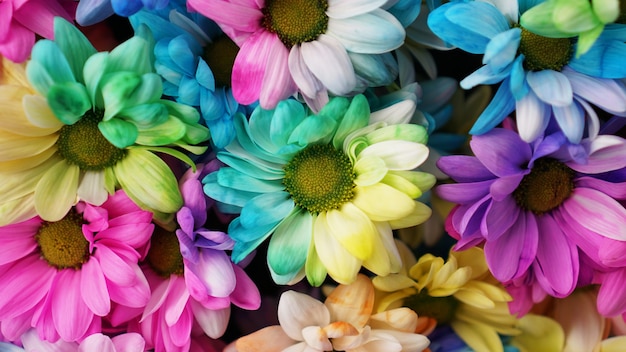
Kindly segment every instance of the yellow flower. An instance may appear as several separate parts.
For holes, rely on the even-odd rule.
[[[517,335],[520,331],[516,328],[517,320],[509,311],[508,303],[512,298],[489,273],[482,249],[473,248],[462,252],[451,251],[448,260],[428,254],[424,255],[409,268],[397,274],[391,274],[385,277],[374,277],[373,284],[379,291],[377,311],[383,311],[396,307],[405,306],[415,310],[420,317],[427,316],[436,319],[439,324],[449,324],[458,336],[469,346],[476,351],[495,352],[504,350],[498,334]],[[413,256],[406,246],[398,241],[398,248],[408,256]],[[412,262],[408,260],[404,264]]]

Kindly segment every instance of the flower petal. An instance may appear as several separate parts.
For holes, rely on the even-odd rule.
[[[44,220],[51,221],[57,221],[63,218],[70,209],[72,205],[76,203],[79,175],[80,171],[77,166],[68,164],[65,160],[61,160],[52,166],[43,176],[36,185],[34,198],[36,211]]]

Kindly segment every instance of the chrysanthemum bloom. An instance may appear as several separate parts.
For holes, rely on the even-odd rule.
[[[150,35],[145,29],[109,53],[97,53],[78,29],[61,18],[57,18],[55,30],[57,41],[41,40],[35,46],[25,73],[33,87],[22,85],[8,85],[0,87],[0,142],[3,152],[0,158],[0,173],[2,201],[0,205],[0,225],[27,219],[37,215],[48,221],[55,221],[64,217],[78,198],[96,205],[101,204],[119,186],[141,207],[152,211],[160,218],[177,211],[183,203],[173,172],[154,152],[171,154],[192,164],[187,156],[171,147],[181,147],[196,153],[202,153],[206,148],[192,145],[209,139],[208,129],[198,123],[200,115],[194,108],[162,99],[161,79],[153,70],[151,59],[152,48]],[[25,74],[21,67],[14,65],[10,69],[18,76]]]
[[[74,1],[70,0],[8,0],[0,2],[0,54],[13,62],[23,62],[28,58],[35,43],[37,35],[50,39],[54,39],[53,24],[53,20],[56,15],[64,18],[69,21],[73,19],[76,5]]]
[[[576,286],[581,272],[582,250],[594,262],[600,262],[600,256],[592,250],[597,247],[596,239],[606,238],[619,241],[626,241],[626,209],[615,199],[623,199],[626,195],[616,191],[622,188],[624,183],[606,177],[608,172],[626,167],[626,141],[617,136],[603,135],[584,139],[581,144],[570,144],[561,132],[552,133],[528,145],[513,130],[497,128],[486,134],[473,137],[470,143],[474,156],[450,156],[441,158],[438,164],[440,168],[458,183],[439,186],[436,190],[442,198],[457,204],[447,219],[447,231],[459,241],[455,248],[463,249],[484,243],[486,259],[490,269],[496,278],[503,282],[520,279],[522,285],[536,283],[549,295],[563,297],[571,293]]]
[[[163,77],[164,94],[172,97],[181,103],[200,108],[201,113],[211,133],[211,140],[216,147],[221,149],[231,142],[235,135],[233,116],[237,111],[248,115],[252,109],[239,104],[233,97],[231,85],[232,67],[239,48],[214,22],[197,13],[188,13],[185,1],[176,0],[160,11],[143,10],[129,18],[134,28],[138,28],[142,24],[146,24],[154,34],[156,42],[154,50],[156,58],[155,69]]]
[[[287,291],[281,295],[278,310],[279,325],[270,326],[236,340],[235,347],[238,352],[264,351],[268,352],[291,351],[389,351],[423,351],[428,345],[429,341],[425,336],[414,333],[417,322],[417,315],[411,309],[399,308],[374,314],[374,289],[369,278],[361,274],[351,285],[338,285],[323,303],[305,294],[294,291]]]
[[[462,252],[451,251],[447,260],[428,254],[423,255],[406,273],[392,274],[385,277],[377,277],[373,279],[374,287],[382,293],[377,308],[378,313],[390,308],[403,306],[411,308],[420,316],[434,317],[438,325],[450,325],[456,334],[475,351],[486,352],[503,351],[503,346],[498,333],[506,335],[516,335],[520,332],[516,327],[517,319],[510,314],[507,303],[511,300],[511,296],[494,279],[488,271],[482,250],[476,247]]]
[[[256,109],[248,120],[241,114],[236,115],[237,139],[216,156],[227,165],[204,179],[204,191],[211,197],[223,203],[238,207],[241,215],[231,222],[228,231],[234,242],[233,261],[240,262],[271,234],[267,259],[269,267],[275,281],[282,284],[298,281],[305,275],[313,285],[320,286],[327,274],[340,283],[348,284],[353,281],[362,266],[382,276],[400,269],[400,264],[391,229],[415,225],[427,219],[431,212],[425,205],[414,200],[434,184],[434,176],[412,170],[427,158],[426,133],[423,127],[409,124],[386,124],[385,118],[397,118],[385,114],[386,110],[371,115],[365,98],[359,94],[351,102],[345,98],[334,98],[316,115],[307,116],[303,105],[294,100],[281,101],[275,110]]]
[[[144,7],[151,10],[156,10],[165,8],[168,4],[169,0],[80,0],[78,4],[76,12],[76,21],[83,26],[89,26],[98,23],[115,14],[125,17],[128,17],[138,12]]]
[[[101,330],[101,318],[109,314],[113,303],[132,308],[141,308],[147,304],[150,296],[148,282],[138,266],[138,262],[153,231],[152,214],[139,208],[122,191],[118,191],[99,207],[81,201],[63,218],[54,222],[44,221],[38,217],[0,228],[0,320],[2,324],[2,334],[13,342],[30,327],[35,327],[41,339],[53,342],[60,338],[68,342],[79,341],[91,334]]]
[[[140,321],[140,329],[149,346],[157,351],[188,351],[191,345],[192,331],[198,330],[213,338],[219,338],[224,334],[230,317],[230,307],[232,303],[243,309],[258,309],[260,304],[260,294],[255,285],[242,268],[232,262],[225,251],[233,248],[233,241],[223,232],[206,229],[208,204],[209,200],[203,192],[200,178],[216,168],[212,164],[200,165],[197,171],[189,169],[179,182],[185,203],[176,216],[178,228],[173,232],[158,227],[151,239],[151,246],[147,256],[147,262],[151,270],[146,273],[154,291]]]
[[[22,335],[21,342],[23,345],[23,349],[17,348],[15,350],[1,351],[10,352],[16,352],[20,351],[27,352],[86,352],[92,351],[103,352],[145,352],[145,341],[141,335],[136,333],[124,333],[110,337],[99,332],[89,335],[79,343],[60,340],[52,342],[41,340],[34,329],[31,329]]]
[[[618,0],[603,0],[599,1],[577,0],[547,0],[525,12],[520,18],[520,23],[523,27],[543,36],[554,38],[565,38],[578,36],[578,41],[576,55],[581,55],[587,52],[604,29],[613,30],[620,26],[612,26],[611,23],[618,22],[624,23],[626,19],[626,2]]]
[[[520,136],[524,141],[531,142],[543,134],[552,119],[556,122],[571,143],[578,143],[583,138],[586,117],[593,119],[594,115],[586,113],[592,104],[610,113],[626,116],[626,87],[620,79],[626,77],[626,66],[622,64],[626,53],[626,31],[610,34],[601,34],[596,43],[582,56],[574,57],[577,43],[570,38],[548,38],[534,33],[518,24],[519,15],[538,2],[527,0],[505,0],[501,1],[455,1],[447,3],[436,9],[429,16],[428,23],[433,32],[446,41],[469,53],[484,54],[483,61],[485,65],[461,81],[461,86],[466,89],[481,84],[493,84],[502,82],[491,102],[472,127],[471,134],[483,134],[495,127],[515,109]],[[589,124],[597,123],[589,120]]]
[[[284,1],[273,0],[259,1],[193,0],[187,2],[191,8],[214,20],[240,48],[234,63],[232,78],[233,95],[239,103],[248,105],[258,100],[264,109],[273,109],[282,100],[299,92],[316,112],[328,101],[328,94],[341,95],[353,94],[359,83],[359,76],[349,54],[365,55],[386,53],[399,47],[403,42],[405,33],[402,25],[392,14],[380,8],[387,2],[364,0],[350,1],[346,0]]]

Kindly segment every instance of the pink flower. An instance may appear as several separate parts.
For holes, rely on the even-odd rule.
[[[6,0],[0,2],[0,53],[10,60],[16,62],[24,62],[29,56],[36,39],[36,34],[49,39],[53,39],[53,20],[55,16],[60,16],[71,22],[73,21],[77,2],[70,0]]]
[[[145,351],[145,342],[141,335],[134,333],[127,333],[118,335],[112,338],[101,333],[95,333],[87,337],[79,344],[75,342],[68,342],[61,340],[54,343],[46,341],[42,341],[37,334],[35,330],[31,329],[24,334],[21,339],[25,352],[40,352],[44,351],[67,352],[86,352],[90,351],[107,352],[141,352]]]
[[[118,191],[98,207],[80,201],[62,220],[55,222],[46,222],[38,217],[19,223],[0,227],[0,318],[2,333],[8,340],[15,340],[29,328],[34,327],[42,340],[55,341],[60,338],[68,342],[80,341],[90,334],[101,331],[102,318],[112,312],[112,306],[123,306],[133,308],[145,307],[150,295],[148,283],[138,264],[154,226],[151,222],[152,214],[142,210],[129,199],[123,191]]]

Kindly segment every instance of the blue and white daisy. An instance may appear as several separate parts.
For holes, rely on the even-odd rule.
[[[480,84],[501,84],[492,101],[478,119],[471,130],[470,134],[483,134],[495,127],[515,109],[519,132],[524,141],[530,142],[541,136],[548,125],[553,114],[556,122],[571,143],[577,143],[583,138],[586,115],[593,121],[597,118],[590,104],[613,114],[626,116],[626,87],[620,79],[626,77],[626,66],[622,63],[626,53],[626,33],[602,34],[585,55],[575,57],[577,42],[572,38],[549,38],[538,35],[518,25],[519,16],[541,1],[523,0],[486,1],[453,1],[439,7],[430,14],[428,23],[433,32],[447,42],[469,53],[484,54],[483,61],[485,65],[461,81],[461,86],[467,89]],[[590,120],[590,129],[598,125]]]

